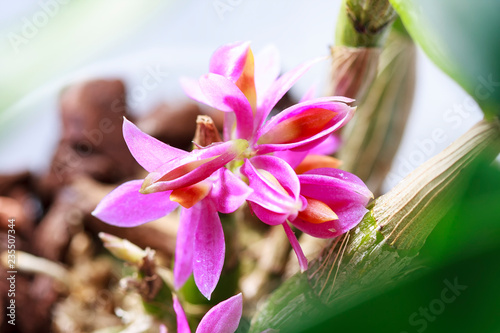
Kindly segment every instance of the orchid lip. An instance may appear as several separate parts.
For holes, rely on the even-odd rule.
[[[183,188],[173,190],[169,198],[171,201],[179,203],[183,207],[188,209],[192,207],[197,203],[205,198],[209,194],[212,184],[208,181],[204,181],[199,183]]]

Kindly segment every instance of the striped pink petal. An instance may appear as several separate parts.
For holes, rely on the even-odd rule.
[[[248,200],[253,211],[263,222],[274,225],[283,223],[288,218],[294,218],[302,208],[303,203],[299,197],[300,184],[296,175],[292,168],[284,161],[278,157],[270,156],[256,156],[251,159],[245,161],[241,171],[244,176],[248,178],[249,185],[254,191],[249,195]]]
[[[216,211],[226,214],[231,213],[235,211],[244,204],[245,201],[253,191],[248,185],[226,168],[221,168],[218,173],[218,178],[214,183],[210,195],[216,207]]]
[[[257,112],[255,121],[256,129],[262,126],[272,109],[277,103],[304,74],[315,64],[326,58],[318,58],[298,66],[290,71],[284,74],[276,80],[270,86],[263,97],[257,100],[261,102],[257,106]]]
[[[194,241],[194,233],[202,217],[203,212],[195,205],[195,206],[189,209],[182,208],[181,211],[179,228],[177,233],[174,266],[174,286],[177,290],[182,287],[192,273],[193,269]]]

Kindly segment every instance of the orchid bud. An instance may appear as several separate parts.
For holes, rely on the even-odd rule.
[[[344,0],[341,9],[337,25],[336,34],[336,44],[353,47],[378,47],[383,45],[389,31],[390,26],[396,17],[396,12],[390,4],[388,0]]]
[[[99,236],[104,245],[114,256],[118,258],[126,261],[132,264],[140,265],[146,255],[146,251],[125,239],[120,238],[100,231]]]
[[[214,122],[210,116],[204,115],[199,115],[196,120],[196,126],[197,124],[195,135],[193,140],[194,144],[198,146],[205,147],[215,142],[221,142],[222,140],[220,137],[218,129],[216,127]]]

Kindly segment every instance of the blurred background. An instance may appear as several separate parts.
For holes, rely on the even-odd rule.
[[[2,36],[0,48],[3,61],[0,65],[0,86],[2,93],[0,156],[5,156],[0,167],[0,173],[27,168],[37,172],[48,167],[49,161],[46,157],[54,151],[60,129],[57,113],[57,100],[60,90],[70,83],[92,78],[116,78],[124,80],[127,90],[133,94],[128,97],[132,114],[144,114],[163,101],[185,99],[177,79],[181,76],[197,77],[207,71],[210,55],[219,46],[232,41],[250,40],[255,52],[270,44],[275,44],[280,50],[283,72],[309,59],[327,54],[333,42],[340,1],[318,1],[313,4],[302,1],[247,1],[243,0],[197,1],[149,1],[143,4],[136,1],[83,1],[73,0],[52,9],[45,9],[36,1],[14,2],[4,6],[0,17]],[[418,50],[416,95],[407,128],[384,189],[388,190],[413,169],[440,151],[482,117],[475,102],[456,84],[438,69]],[[325,61],[311,70],[291,91],[297,99],[313,84],[320,93],[328,81],[329,63]],[[144,93],[139,89],[149,70],[155,69],[167,74],[161,77],[158,85]],[[436,128],[444,131],[445,140],[426,145]],[[41,23],[31,33],[28,22]],[[23,28],[30,37],[23,39]]]
[[[329,48],[334,42],[334,33],[341,0],[311,2],[284,0],[212,0],[208,1],[180,0],[51,0],[4,2],[0,17],[0,174],[14,174],[27,171],[46,180],[34,187],[48,189],[49,197],[35,203],[31,202],[34,219],[40,219],[52,206],[68,213],[68,204],[47,177],[65,138],[71,141],[71,131],[64,132],[62,114],[74,114],[71,109],[104,91],[114,97],[107,104],[125,96],[128,107],[123,113],[142,121],[142,127],[161,133],[165,128],[152,128],[150,115],[163,110],[185,115],[191,123],[194,115],[212,112],[189,104],[180,87],[179,76],[197,77],[207,71],[210,55],[219,45],[249,39],[255,52],[270,44],[276,45],[280,52],[283,72],[307,60],[329,54]],[[466,188],[462,199],[437,228],[422,251],[417,272],[411,280],[314,328],[323,331],[343,330],[349,332],[500,332],[495,316],[500,311],[498,282],[499,272],[498,259],[499,216],[498,203],[499,171],[485,164]],[[478,106],[462,89],[435,66],[421,50],[417,49],[416,91],[407,126],[399,149],[383,186],[383,191],[389,190],[417,166],[438,153],[483,117]],[[292,88],[290,99],[297,100],[313,85],[317,87],[318,95],[325,91],[329,77],[329,61],[316,66]],[[54,248],[45,244],[33,245],[36,253],[52,260],[61,260],[66,251],[85,248],[83,240],[74,244],[76,231],[68,227],[65,241]],[[96,172],[96,179],[109,183],[116,181],[92,169],[108,165],[100,159],[89,161],[90,173]],[[442,302],[443,291],[449,283],[461,285],[453,302]],[[26,280],[29,292],[38,293],[46,287],[46,281]],[[113,83],[86,87],[78,83],[103,78]],[[15,187],[26,188],[17,179],[4,186],[4,193]],[[52,234],[57,226],[46,223],[47,227],[36,235]],[[172,251],[163,239],[155,242],[167,253]],[[181,125],[185,118],[179,116],[167,121]],[[115,156],[122,164],[134,163],[121,156]],[[102,191],[87,184],[79,184],[80,188]],[[174,237],[171,230],[163,230],[165,239]],[[10,196],[24,199],[22,189]],[[436,130],[441,131],[440,141],[432,138]],[[26,328],[17,332],[37,332],[36,328]],[[89,222],[93,231],[104,231]],[[85,147],[73,147],[84,155]],[[39,299],[58,298],[40,294]],[[429,315],[423,314],[426,308],[433,308]],[[30,239],[30,231],[26,228],[26,239]],[[93,105],[88,109],[99,110],[99,106]],[[143,246],[154,246],[143,240]],[[483,223],[484,228],[476,228],[478,223]],[[123,175],[132,173],[124,168]],[[93,208],[78,208],[87,212]]]

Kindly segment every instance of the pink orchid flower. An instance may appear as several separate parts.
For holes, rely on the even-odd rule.
[[[98,205],[92,214],[109,224],[122,227],[133,227],[162,217],[170,213],[180,204],[182,208],[175,253],[174,278],[176,288],[180,288],[193,272],[199,291],[209,299],[218,282],[223,266],[225,251],[224,236],[218,212],[227,213],[233,212],[241,206],[252,191],[245,183],[228,170],[218,165],[210,176],[194,184],[183,187],[166,190],[159,190],[148,194],[140,193],[147,180],[134,180],[123,184],[107,195]],[[215,145],[189,153],[169,146],[142,132],[134,125],[125,119],[123,126],[124,137],[130,151],[139,164],[150,172],[171,164],[172,172],[182,176],[177,178],[178,183],[185,185],[183,178],[193,177],[189,166],[180,171],[178,165],[187,160],[194,164],[200,160],[192,160],[193,155],[203,158],[210,155],[215,156],[213,162],[225,154],[230,155],[231,151],[219,154],[219,150],[225,143]],[[223,157],[223,162],[228,163]]]
[[[313,99],[306,97],[299,104],[292,106],[266,122],[268,116],[275,105],[303,74],[320,59],[316,59],[302,65],[279,77],[280,67],[276,48],[269,47],[259,54],[255,60],[249,42],[224,45],[214,53],[210,61],[209,72],[198,80],[183,78],[181,82],[187,95],[196,100],[226,113],[224,125],[224,137],[226,141],[233,139],[246,139],[249,143],[250,149],[253,153],[262,154],[292,149],[301,151],[315,146],[328,137],[331,133],[344,125],[352,116],[354,109],[348,106],[353,100],[343,97],[332,97]]]
[[[127,182],[108,194],[97,207],[93,214],[109,224],[125,227],[133,227],[162,217],[180,205],[182,209],[175,254],[174,279],[176,288],[181,287],[192,273],[202,294],[209,299],[220,277],[225,255],[224,237],[218,213],[232,213],[247,200],[253,211],[262,221],[271,225],[282,225],[298,257],[303,270],[307,269],[307,261],[288,222],[292,223],[305,232],[330,238],[353,227],[361,219],[366,199],[359,198],[369,192],[359,179],[351,177],[343,182],[325,171],[314,178],[314,167],[331,166],[331,162],[322,155],[334,139],[331,134],[346,123],[352,116],[354,109],[348,105],[352,100],[341,97],[331,97],[306,100],[285,110],[267,121],[270,111],[292,85],[314,62],[307,63],[278,78],[279,68],[274,51],[267,50],[255,63],[248,42],[224,46],[215,52],[210,63],[210,73],[195,81],[184,80],[184,88],[191,97],[226,112],[224,128],[224,142],[219,142],[187,152],[166,145],[142,132],[129,121],[124,120],[123,133],[128,147],[134,157],[149,173],[145,179]],[[302,186],[313,188],[315,182],[332,187],[323,191],[330,196],[323,201],[312,194],[303,192]],[[331,194],[337,187],[346,192],[344,196]],[[298,177],[293,168],[301,168],[302,175]],[[309,159],[317,155],[324,160]]]
[[[332,159],[321,154],[330,153],[338,146],[338,138],[331,135],[352,117],[354,109],[348,105],[353,100],[342,97],[329,97],[312,99],[313,91],[308,92],[300,102],[267,120],[270,111],[291,87],[317,60],[306,63],[279,77],[279,62],[276,50],[270,47],[257,56],[255,60],[248,41],[223,46],[214,53],[210,62],[209,74],[202,76],[199,80],[183,79],[182,83],[185,91],[190,97],[226,113],[224,128],[224,140],[246,140],[249,146],[240,157],[244,162],[239,172],[246,177],[249,185],[253,190],[247,199],[252,210],[263,222],[272,225],[282,225],[297,255],[302,270],[307,269],[307,262],[295,236],[287,223],[289,221],[298,221],[304,231],[308,233],[312,228],[324,229],[329,223],[324,226],[318,226],[319,221],[312,222],[297,217],[305,210],[309,214],[326,214],[320,222],[332,221],[338,217],[326,204],[318,205],[318,201],[301,195],[300,182],[293,168],[299,167],[306,159],[312,166],[301,170],[306,171],[312,168],[332,166]],[[346,225],[354,226],[352,221],[344,221]],[[314,226],[303,227],[308,223]]]
[[[363,182],[357,176],[344,171],[332,168],[324,168],[312,169],[294,178],[295,172],[284,161],[272,156],[259,156],[254,158],[254,163],[245,162],[241,172],[249,179],[249,185],[255,190],[247,197],[250,207],[257,217],[269,224],[282,225],[287,236],[297,257],[302,271],[307,270],[308,263],[296,237],[288,224],[288,222],[304,232],[318,238],[331,238],[336,237],[348,231],[357,225],[368,211],[366,206],[373,195]],[[271,171],[258,172],[259,168]]]
[[[141,193],[152,193],[179,189],[193,185],[207,178],[220,168],[235,160],[246,160],[258,155],[273,154],[293,157],[296,163],[306,156],[302,152],[311,150],[329,138],[333,132],[344,125],[352,116],[354,109],[347,104],[353,100],[341,97],[331,97],[308,100],[288,108],[268,121],[264,121],[273,107],[295,82],[314,62],[307,63],[278,78],[276,67],[276,60],[255,63],[248,43],[237,43],[221,47],[215,52],[210,63],[210,73],[204,76],[197,81],[184,79],[182,84],[188,95],[197,100],[208,104],[226,113],[224,125],[224,142],[178,156],[151,170],[141,187]],[[264,59],[275,59],[276,55],[268,51],[271,55]],[[233,164],[232,171],[236,171],[237,164]]]

